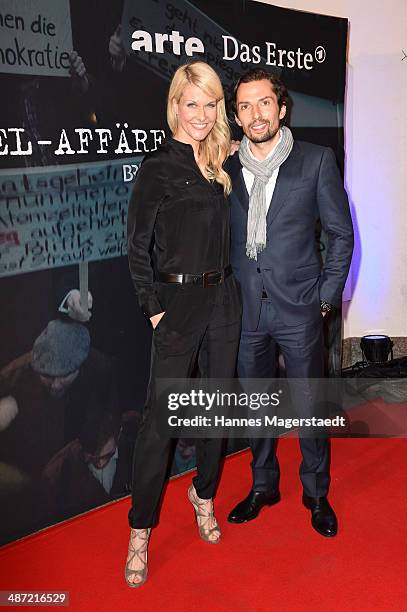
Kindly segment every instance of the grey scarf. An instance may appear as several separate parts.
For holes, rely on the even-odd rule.
[[[280,127],[281,139],[276,146],[271,157],[261,161],[254,159],[250,154],[248,150],[248,140],[246,136],[243,137],[239,150],[239,158],[242,165],[255,176],[250,195],[247,228],[246,252],[247,256],[256,260],[258,255],[266,246],[266,196],[265,198],[266,185],[273,173],[288,157],[293,147],[293,139],[291,131],[286,126]]]

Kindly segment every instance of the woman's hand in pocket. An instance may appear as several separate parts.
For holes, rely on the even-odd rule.
[[[157,314],[151,317],[150,318],[151,323],[154,330],[156,328],[159,322],[164,315],[165,313],[165,311],[162,312]]]

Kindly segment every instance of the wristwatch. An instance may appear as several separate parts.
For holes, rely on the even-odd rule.
[[[333,307],[330,303],[324,300],[321,300],[320,303],[320,309],[322,313],[327,313],[331,311]]]

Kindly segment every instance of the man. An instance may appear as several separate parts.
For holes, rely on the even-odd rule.
[[[78,436],[86,419],[91,416],[100,417],[107,412],[113,414],[118,410],[117,387],[114,365],[110,358],[91,348],[89,332],[83,324],[57,319],[50,322],[35,341],[32,350],[14,360],[0,372],[0,423],[4,423],[0,430],[0,460],[14,465],[32,477],[38,476],[51,457],[69,442]]]
[[[66,519],[124,495],[127,491],[126,486],[130,472],[130,461],[131,457],[125,437],[121,435],[121,428],[117,418],[107,412],[101,419],[92,418],[86,422],[79,437],[69,443],[55,455],[45,467],[42,476],[43,496],[43,518],[47,524]]]
[[[353,232],[347,197],[337,167],[333,152],[328,148],[293,140],[290,130],[283,125],[287,110],[287,89],[277,77],[257,68],[244,74],[235,87],[235,118],[245,133],[238,153],[231,159],[229,170],[233,182],[232,205],[232,241],[231,260],[234,273],[241,285],[243,302],[242,336],[239,349],[238,372],[240,378],[270,378],[274,377],[276,346],[282,351],[288,378],[321,378],[323,374],[322,323],[323,316],[332,308],[340,305],[342,291],[349,269],[353,247]],[[327,499],[329,483],[329,448],[327,439],[300,437],[302,457],[300,475],[303,487],[303,504],[311,511],[313,527],[324,536],[334,536],[337,532],[337,518]],[[254,519],[265,505],[272,505],[280,501],[279,474],[275,438],[249,440],[253,455],[253,486],[248,496],[233,509],[228,518],[229,522],[240,523]],[[315,239],[315,224],[318,218],[328,237],[327,255],[322,270]],[[309,416],[312,408],[305,394],[295,406],[298,416]]]

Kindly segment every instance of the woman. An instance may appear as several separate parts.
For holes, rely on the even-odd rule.
[[[229,262],[229,206],[227,196],[231,188],[230,179],[222,167],[230,148],[230,134],[226,117],[223,89],[218,76],[210,66],[201,61],[179,67],[170,85],[167,106],[167,120],[172,134],[158,150],[146,157],[138,173],[129,207],[128,230],[128,248],[130,269],[141,307],[153,325],[151,372],[143,421],[135,446],[133,474],[133,498],[129,518],[131,532],[125,576],[129,586],[139,586],[145,582],[147,575],[147,548],[151,527],[156,523],[158,507],[166,475],[172,444],[172,439],[159,433],[157,426],[156,380],[162,378],[190,378],[197,363],[202,377],[224,378],[233,377],[239,340],[241,308],[239,293]],[[219,543],[220,530],[213,513],[213,498],[217,483],[223,443],[218,439],[196,440],[197,473],[187,495],[194,508],[200,536],[209,543]]]

